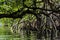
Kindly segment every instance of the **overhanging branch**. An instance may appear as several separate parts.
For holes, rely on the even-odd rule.
[[[37,16],[38,14],[36,14],[35,12],[29,10],[23,11],[24,8],[21,9],[21,10],[18,10],[19,11],[13,12],[12,14],[0,14],[0,18],[4,18],[5,17],[5,18],[22,18],[25,14],[33,14],[34,16],[39,17]],[[40,10],[45,10],[46,11],[60,12],[60,10],[56,11],[55,10],[44,9],[44,8],[33,8],[33,7],[27,7],[31,9],[40,9]],[[50,14],[41,13],[41,14],[44,14],[45,16],[49,16]],[[21,12],[22,11],[22,13],[20,14],[18,12]],[[52,13],[51,14],[52,14]]]
[[[36,16],[38,15],[28,10],[25,10],[27,11],[23,11],[20,15],[19,13],[15,14],[16,13],[8,14],[0,14],[0,18],[21,18],[26,14],[32,14]]]
[[[33,9],[38,9],[46,11],[53,11],[51,12],[59,13],[60,11],[60,10],[53,10],[41,8],[34,7],[36,8],[32,7],[28,7],[28,8]]]

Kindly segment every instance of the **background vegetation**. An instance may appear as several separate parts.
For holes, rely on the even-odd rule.
[[[42,34],[43,35],[43,33],[45,34],[46,37],[47,37],[47,35],[51,34],[51,39],[52,39],[52,36],[56,36],[58,31],[60,30],[60,0],[0,0],[0,35],[11,35],[11,34],[20,34],[21,33],[21,30],[25,30],[26,32],[29,32],[27,30],[29,30],[29,31],[37,31],[37,32],[41,32],[39,34]],[[54,34],[54,35],[53,35]]]

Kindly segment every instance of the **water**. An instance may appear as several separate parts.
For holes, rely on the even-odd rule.
[[[6,35],[0,35],[0,40],[54,40],[60,40],[60,35],[59,33],[57,37],[55,37],[53,35],[52,39],[51,38],[51,34],[49,35],[47,35],[47,38],[43,33],[41,34],[40,32],[34,31],[22,31],[17,35],[18,34]]]

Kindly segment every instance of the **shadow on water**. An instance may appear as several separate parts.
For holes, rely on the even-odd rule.
[[[60,40],[60,35],[58,31],[57,35],[59,36],[55,37],[56,34],[51,30],[51,32],[49,34],[46,30],[43,32],[35,31],[25,30],[21,30],[19,34],[17,35],[13,34],[15,35],[0,35],[0,40]]]
[[[53,30],[51,30],[51,32],[49,34],[46,30],[43,34],[43,32],[35,31],[26,30],[28,31],[23,31],[24,35],[23,33],[24,39],[25,40],[60,40],[60,36],[59,31],[56,35],[56,32],[55,34]],[[56,36],[57,35],[57,38]]]

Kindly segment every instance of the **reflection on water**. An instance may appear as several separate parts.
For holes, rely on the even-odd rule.
[[[52,34],[46,35],[48,34],[44,34],[41,32],[35,31],[31,31],[27,30],[29,31],[21,31],[17,36],[16,34],[10,35],[0,35],[0,40],[60,40],[59,38],[60,38],[60,37],[55,37],[54,38],[54,34],[50,35]],[[59,35],[59,34],[58,33],[58,35]],[[53,35],[53,36],[52,37],[52,35]]]

